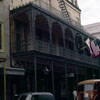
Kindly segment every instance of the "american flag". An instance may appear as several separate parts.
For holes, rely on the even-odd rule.
[[[90,46],[92,51],[94,55],[94,57],[96,57],[100,56],[100,50],[98,45],[97,40],[94,40],[90,42]]]
[[[87,44],[87,45],[89,49],[90,55],[93,55],[92,48],[91,50],[90,42],[91,42],[89,38],[84,42]]]

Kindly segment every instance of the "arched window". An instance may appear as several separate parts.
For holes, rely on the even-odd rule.
[[[39,40],[46,42],[49,42],[50,38],[49,40],[49,27],[47,19],[45,18],[46,17],[41,14],[36,16],[35,25],[36,35],[36,39]]]
[[[67,49],[74,50],[74,44],[72,31],[68,28],[66,28],[65,31],[65,46]]]
[[[62,47],[63,45],[63,34],[62,29],[59,23],[55,22],[53,22],[52,27],[52,41],[54,45],[57,45]]]

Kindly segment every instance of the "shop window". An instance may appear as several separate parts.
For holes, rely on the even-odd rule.
[[[2,24],[0,24],[0,49],[2,49]]]

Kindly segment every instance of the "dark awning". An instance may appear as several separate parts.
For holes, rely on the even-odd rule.
[[[20,76],[25,75],[25,69],[19,68],[6,67],[6,71],[5,69],[6,75],[22,75]],[[2,68],[4,67],[0,68],[0,74],[3,74],[4,72],[4,68]]]

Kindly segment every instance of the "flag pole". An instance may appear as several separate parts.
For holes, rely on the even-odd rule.
[[[85,46],[80,49],[81,50],[83,50],[87,48],[87,46]]]
[[[5,3],[4,0],[2,0],[2,14],[3,12],[2,17],[3,22],[2,27],[2,41],[3,53],[3,58],[5,58],[5,15],[4,11],[5,13],[4,4]],[[6,70],[5,66],[6,68],[5,62],[3,62],[4,67],[4,100],[6,100],[6,71],[5,70]]]

